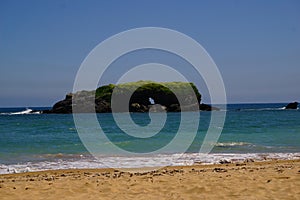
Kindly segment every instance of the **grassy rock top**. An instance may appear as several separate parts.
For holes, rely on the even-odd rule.
[[[111,84],[100,87],[97,89],[95,94],[97,98],[101,98],[105,100],[110,101],[114,88],[115,90],[116,95],[128,94],[137,93],[141,93],[145,92],[154,94],[160,94],[171,95],[176,94],[184,96],[192,95],[190,93],[190,88],[192,88],[199,102],[200,102],[201,98],[201,96],[198,90],[194,84],[193,83],[179,82],[163,82],[143,81],[140,81],[136,82],[132,82],[114,85],[115,84]]]

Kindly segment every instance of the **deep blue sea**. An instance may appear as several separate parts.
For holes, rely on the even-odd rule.
[[[200,154],[199,150],[210,122],[211,112],[200,112],[200,121],[196,137],[185,153],[177,152],[176,148],[146,157],[143,153],[156,152],[154,151],[166,145],[175,137],[180,121],[180,113],[167,113],[167,121],[161,131],[156,135],[150,138],[138,138],[126,135],[117,125],[113,119],[112,114],[97,114],[98,121],[108,138],[118,147],[130,152],[135,152],[136,156],[129,156],[119,155],[114,152],[98,152],[102,155],[96,158],[92,156],[83,144],[76,130],[72,114],[28,114],[29,109],[48,109],[46,108],[0,108],[0,173],[9,173],[53,169],[115,167],[136,167],[174,165],[185,165],[197,163],[217,163],[225,159],[231,161],[242,161],[246,159],[262,160],[267,159],[291,159],[300,158],[300,110],[284,110],[285,103],[271,104],[229,104],[226,109],[226,120],[220,137],[209,154]],[[145,113],[131,113],[132,121],[141,126],[146,126],[150,121],[149,115]],[[98,141],[99,145],[105,146],[106,142]],[[91,128],[91,132],[98,132]],[[213,111],[217,112],[225,112],[225,111]]]

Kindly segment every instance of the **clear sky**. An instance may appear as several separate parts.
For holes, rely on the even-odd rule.
[[[246,102],[286,102],[300,100],[300,1],[295,0],[245,1],[222,0],[196,1],[155,0],[149,1],[138,0],[118,1],[101,1],[55,0],[31,1],[0,0],[0,107],[19,106],[51,106],[57,101],[64,98],[65,94],[71,91],[76,73],[82,62],[89,52],[102,41],[115,34],[132,28],[152,26],[170,28],[181,32],[195,39],[206,49],[216,63],[223,77],[229,103]],[[198,84],[199,91],[205,86]],[[110,81],[108,76],[106,82]],[[206,100],[204,91],[204,101]]]

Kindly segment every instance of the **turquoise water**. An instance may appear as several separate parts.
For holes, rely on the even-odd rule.
[[[107,152],[102,152],[103,162],[93,158],[82,143],[74,125],[73,116],[69,114],[21,114],[17,112],[26,110],[26,108],[1,108],[0,113],[0,173],[10,172],[11,167],[17,168],[38,169],[74,168],[91,167],[98,167],[105,162],[113,162],[118,155]],[[210,154],[210,158],[206,157],[205,159],[212,160],[221,159],[219,155],[232,155],[238,155],[244,158],[251,156],[268,155],[280,155],[280,157],[297,156],[300,151],[300,110],[282,110],[286,103],[282,104],[232,104],[227,106],[227,117],[220,137]],[[167,145],[175,136],[177,132],[180,120],[180,113],[168,113],[166,123],[160,133],[150,138],[138,138],[126,135],[115,123],[111,114],[97,114],[99,123],[108,138],[116,145],[120,148],[130,152],[141,153],[147,153],[152,152]],[[200,122],[197,134],[191,146],[187,148],[186,155],[191,155],[188,160],[196,161],[192,158],[198,153],[209,125],[211,112],[200,112]],[[140,126],[146,126],[150,121],[149,115],[144,113],[131,114],[132,119]],[[140,166],[138,162],[144,162],[144,165],[152,165],[153,163],[149,162],[150,158],[143,158],[134,160],[130,166]],[[168,157],[179,154],[175,148],[170,151],[164,152]],[[127,164],[130,163],[130,158],[123,158]],[[157,158],[164,155],[153,155]],[[100,141],[99,141],[99,145],[106,145]],[[187,129],[186,134],[191,134]]]

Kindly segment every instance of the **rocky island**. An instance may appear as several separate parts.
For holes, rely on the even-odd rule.
[[[93,112],[88,102],[95,102],[95,107],[94,111],[98,113],[107,113],[112,112],[111,102],[113,93],[115,98],[120,100],[129,98],[129,112],[149,112],[149,110],[156,112],[164,111],[171,112],[190,111],[201,110],[210,111],[219,109],[205,104],[200,104],[201,100],[201,95],[196,87],[193,83],[179,82],[166,82],[160,83],[149,81],[139,81],[137,82],[133,82],[114,85],[114,84],[105,85],[98,88],[94,91],[81,91],[74,93],[70,93],[66,95],[65,99],[58,102],[49,110],[43,111],[43,113],[67,114],[72,112],[72,104],[74,107],[74,96],[78,105],[81,105],[76,108],[76,112],[84,113]],[[121,112],[126,112],[125,105],[119,104],[115,104],[117,107],[112,111]],[[181,99],[182,106],[179,102],[178,98]],[[172,91],[168,89],[172,87]],[[196,99],[192,98],[196,95]]]
[[[286,109],[297,109],[298,107],[298,102],[291,102],[293,103],[289,103],[285,108]]]

